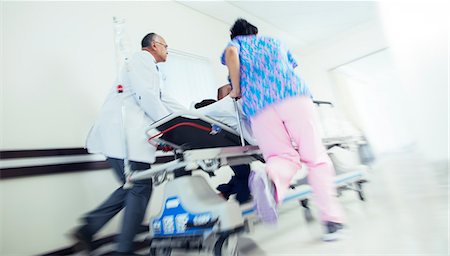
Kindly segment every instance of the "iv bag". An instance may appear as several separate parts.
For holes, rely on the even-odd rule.
[[[128,40],[127,35],[125,32],[125,19],[121,17],[114,16],[113,18],[114,34],[115,47],[116,57],[116,66],[117,74],[120,74],[121,68],[122,66],[128,62],[129,56],[129,44]]]

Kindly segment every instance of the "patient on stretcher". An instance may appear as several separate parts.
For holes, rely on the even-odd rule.
[[[215,102],[210,100],[201,101],[203,102],[196,104],[197,111],[198,111],[207,116],[209,116],[228,125],[238,132],[239,129],[237,121],[236,112],[232,98],[228,96],[229,91],[224,93],[226,96],[221,97],[221,89],[219,89],[218,97],[219,101]],[[236,199],[240,204],[250,201],[251,197],[248,182],[250,171],[250,164],[246,164],[231,167],[235,175],[231,178],[229,182],[225,184],[220,184],[216,189],[227,199],[234,194],[236,195]],[[242,129],[244,139],[250,144],[256,145],[256,142],[252,135],[251,129],[249,121],[243,113],[241,109],[239,109]],[[238,100],[238,108],[243,107]],[[229,85],[220,88],[227,90]]]
[[[228,132],[219,133],[212,135],[211,128],[211,124],[199,119],[179,116],[161,125],[157,130],[162,131],[169,130],[165,132],[162,138],[163,140],[176,142],[177,145],[181,145],[183,149],[194,149],[233,146],[241,146],[240,138],[236,134],[232,134]],[[235,133],[239,134],[239,130],[234,102],[234,100],[227,95],[217,101],[210,99],[197,103],[191,111],[206,116],[231,128]],[[255,139],[253,138],[249,121],[242,113],[242,108],[240,102],[238,101],[243,136],[247,145],[256,145]],[[176,129],[170,128],[175,126],[182,126]]]
[[[240,137],[226,131],[222,131],[215,134],[211,134],[211,124],[202,120],[185,117],[177,117],[159,126],[158,130],[162,131],[167,130],[161,138],[166,141],[172,142],[180,146],[185,150],[189,149],[212,148],[216,147],[241,146]],[[213,100],[205,100],[199,103],[195,104],[193,111],[209,117],[230,127],[238,133],[239,133],[237,118],[233,100],[229,96],[225,96],[217,101]],[[216,189],[227,199],[234,194],[236,195],[236,200],[240,203],[248,202],[251,198],[248,183],[248,179],[250,172],[250,167],[247,163],[243,165],[230,166],[235,174],[228,183],[219,185]],[[246,144],[257,144],[251,134],[250,125],[246,117],[241,114],[241,124]],[[171,130],[174,126],[176,129]]]
[[[232,128],[239,133],[239,129],[233,100],[230,96],[226,96],[215,102],[212,100],[205,100],[201,102],[196,104],[196,111],[202,114],[210,117]],[[247,117],[243,114],[242,110],[242,106],[239,99],[238,104],[242,129],[244,138],[248,143],[252,145],[256,145],[256,141],[253,136],[251,130],[250,122]]]

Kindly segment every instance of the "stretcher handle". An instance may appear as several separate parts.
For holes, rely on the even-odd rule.
[[[236,113],[237,122],[240,135],[241,145],[241,146],[245,146],[245,141],[243,135],[243,130],[240,117],[239,109],[237,100],[239,99],[235,98],[233,101]]]
[[[129,180],[127,181],[132,183],[132,182],[137,180],[148,179],[152,177],[162,171],[165,171],[170,172],[176,169],[180,168],[185,167],[188,163],[184,161],[180,161],[180,159],[176,159],[169,162],[151,167],[150,169],[134,172],[126,178]]]

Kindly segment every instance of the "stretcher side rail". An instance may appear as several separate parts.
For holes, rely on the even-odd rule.
[[[213,172],[221,166],[226,165],[230,165],[247,164],[258,159],[264,161],[260,155],[261,154],[257,146],[231,146],[211,148],[191,149],[186,149],[181,145],[159,138],[163,136],[165,131],[157,131],[159,127],[178,117],[194,118],[216,126],[220,129],[234,135],[239,136],[233,129],[211,118],[193,111],[186,110],[181,112],[173,113],[161,119],[150,125],[147,131],[148,141],[155,141],[159,144],[167,145],[173,148],[175,160],[161,165],[155,166],[150,169],[130,174],[126,179],[129,181],[151,178],[155,176],[161,176],[163,172],[168,173],[181,168],[188,170],[192,170],[199,167],[208,172]],[[173,127],[170,127],[166,130],[170,131]],[[217,164],[211,164],[214,160]],[[206,128],[198,126],[200,129]]]
[[[188,150],[182,153],[182,157],[166,163],[152,167],[150,169],[138,172],[134,172],[129,178],[130,181],[143,179],[147,179],[159,174],[164,171],[167,172],[171,172],[177,169],[185,167],[188,170],[192,170],[198,168],[200,161],[219,160],[220,166],[227,165],[236,165],[245,163],[249,163],[253,161],[258,160],[260,152],[258,146],[248,146],[242,147],[238,146],[236,147],[227,147],[207,149],[200,149]]]
[[[225,131],[238,136],[236,132],[231,128],[211,118],[193,111],[186,110],[181,112],[173,113],[150,125],[147,134],[150,140],[157,140],[161,143],[173,146],[175,156],[177,159],[168,163],[154,167],[154,168],[136,173],[130,177],[130,180],[145,179],[160,174],[164,171],[169,172],[179,168],[186,167],[187,170],[198,168],[198,165],[203,166],[200,162],[211,161],[217,161],[219,166],[230,165],[230,166],[242,164],[247,164],[257,160],[264,162],[259,149],[257,146],[232,146],[211,148],[191,149],[185,149],[181,146],[169,141],[163,139],[157,138],[158,136],[152,135],[154,130],[177,117],[193,117],[212,125],[216,125]],[[348,143],[349,141],[356,142],[361,138],[351,137],[342,137],[340,138],[323,138],[324,146],[337,144]],[[207,171],[215,171],[213,170],[204,170]]]
[[[149,126],[147,134],[158,127],[173,119],[177,117],[181,117],[183,116],[191,118],[192,117],[202,120],[211,124],[212,124],[216,125],[222,129],[235,135],[239,136],[239,134],[231,128],[222,123],[207,116],[191,110],[184,110],[186,111],[181,111],[168,115],[165,117],[155,122]]]

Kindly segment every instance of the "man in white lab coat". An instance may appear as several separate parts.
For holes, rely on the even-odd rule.
[[[129,160],[131,171],[147,170],[155,160],[156,148],[147,142],[145,133],[148,126],[154,122],[173,112],[184,109],[171,99],[161,98],[160,79],[157,63],[166,61],[168,55],[166,42],[162,37],[154,33],[149,33],[141,40],[142,51],[136,53],[127,60],[117,82],[111,90],[101,110],[100,116],[96,121],[89,134],[86,147],[90,153],[100,153],[105,155],[122,184],[109,198],[98,207],[84,216],[84,225],[74,233],[75,238],[79,240],[87,249],[94,250],[92,240],[94,235],[114,216],[122,209],[125,208],[120,234],[117,238],[117,255],[133,255],[133,240],[143,219],[150,197],[152,189],[151,179],[138,181],[130,188],[124,188],[125,179],[124,170],[124,159]]]

